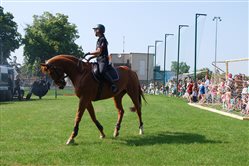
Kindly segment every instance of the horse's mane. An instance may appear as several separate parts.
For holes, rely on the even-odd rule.
[[[91,65],[88,65],[89,63],[84,62],[78,58],[74,56],[70,55],[59,55],[55,56],[47,61],[47,63],[52,64],[57,64],[62,62],[66,62],[66,63],[70,62],[73,64],[69,64],[74,66],[76,67],[78,71],[82,72],[83,70],[83,68],[89,70],[91,69]]]
[[[59,61],[68,61],[68,60],[73,62],[76,63],[80,60],[76,57],[71,55],[58,55],[56,56],[55,56],[50,59],[49,59],[47,63],[53,63]]]

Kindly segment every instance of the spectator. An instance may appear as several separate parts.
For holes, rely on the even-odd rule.
[[[192,90],[192,94],[190,96],[190,102],[197,102],[198,100],[198,86],[196,82],[193,86]]]
[[[246,82],[245,84],[244,82],[243,87],[241,94],[242,95],[242,99],[246,97],[248,93],[249,87],[248,88]]]
[[[206,94],[208,92],[209,84],[210,86],[210,81],[208,75],[206,75],[205,78],[205,85],[204,83],[205,89]]]
[[[169,85],[170,84],[166,83],[165,88],[165,95],[168,95],[169,93]]]
[[[205,101],[205,83],[203,82],[201,82],[200,87],[200,91],[199,89],[200,94],[200,98],[201,98],[199,102],[202,103],[206,102]]]
[[[192,95],[193,87],[193,81],[191,79],[189,83],[187,86],[187,91],[190,97]]]
[[[225,95],[225,99],[227,111],[231,111],[232,107],[231,102],[231,88],[229,87],[227,87]]]
[[[217,97],[218,87],[217,85],[212,85],[211,88],[211,92],[212,104],[213,104],[217,101]]]
[[[12,98],[13,96],[13,82],[11,78],[11,75],[8,75],[8,84],[9,88],[8,89],[10,90]]]
[[[14,93],[15,95],[17,91],[18,94],[18,99],[21,100],[21,92],[20,85],[21,81],[19,77],[19,76],[18,74],[15,81],[15,86],[13,95]]]

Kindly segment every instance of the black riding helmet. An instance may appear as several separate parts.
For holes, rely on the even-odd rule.
[[[105,33],[105,26],[101,24],[98,24],[92,29],[96,30],[94,29],[100,29],[98,30],[102,33]]]

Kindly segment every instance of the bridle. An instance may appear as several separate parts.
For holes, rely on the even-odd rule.
[[[65,80],[64,79],[69,76],[66,74],[65,76],[63,72],[63,74],[61,77],[58,71],[58,68],[57,67],[50,64],[47,64],[47,69],[53,69],[54,72],[56,76],[56,78],[57,78],[59,79],[54,79],[55,84],[56,83],[60,83],[64,85],[66,84]]]
[[[64,74],[60,77],[56,66],[53,66],[53,68],[55,72],[55,73],[57,76],[55,77],[60,78],[57,80],[63,80],[67,77],[68,77],[67,73],[64,77]]]
[[[69,74],[64,75],[64,72],[62,76],[60,75],[58,70],[60,70],[59,68],[52,64],[48,64],[48,62],[46,65],[48,70],[51,69],[53,69],[55,75],[57,79],[53,79],[55,83],[59,83],[63,85],[63,87],[66,83],[64,79],[69,76],[67,75]],[[77,66],[75,67],[80,68],[80,72],[82,72],[81,66],[82,62],[83,59],[88,60],[84,57],[79,59],[78,58]]]

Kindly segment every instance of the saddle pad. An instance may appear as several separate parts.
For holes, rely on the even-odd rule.
[[[110,75],[112,77],[113,81],[118,81],[119,79],[118,70],[117,72],[116,68],[113,68],[113,67],[109,65],[107,69],[107,71]]]
[[[113,81],[118,81],[119,79],[119,75],[117,69],[112,67],[111,65],[108,65],[106,71],[107,72],[108,72],[111,77],[112,77]],[[92,74],[96,81],[97,80],[99,82],[103,79],[100,75],[98,71],[99,71],[98,66],[98,64],[96,63],[92,63]]]

